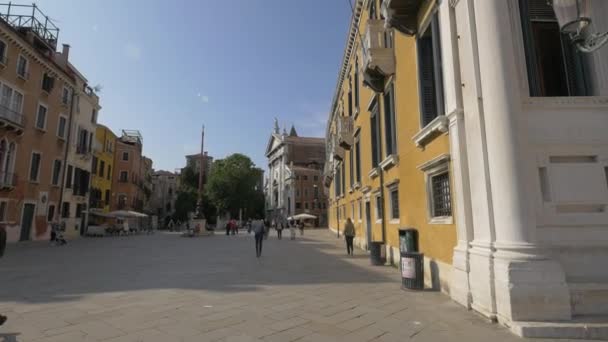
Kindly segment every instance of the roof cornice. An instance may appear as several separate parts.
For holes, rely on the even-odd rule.
[[[347,36],[347,42],[344,51],[341,66],[338,75],[337,82],[331,104],[328,122],[326,129],[326,138],[329,138],[329,133],[330,125],[334,115],[338,100],[338,97],[346,74],[348,69],[354,48],[359,32],[359,23],[364,3],[366,3],[370,0],[355,0],[354,11],[351,16],[349,28]]]

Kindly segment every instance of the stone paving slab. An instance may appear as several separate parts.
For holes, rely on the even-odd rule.
[[[354,257],[345,256],[343,242],[326,230],[310,231],[295,240],[277,240],[274,235],[264,242],[264,255],[256,259],[253,237],[245,234],[234,236],[219,235],[197,239],[186,239],[173,234],[78,240],[60,248],[38,242],[25,245],[10,245],[4,258],[0,260],[0,311],[10,318],[0,329],[0,341],[14,342],[89,341],[129,342],[136,341],[217,341],[230,342],[269,341],[350,341],[473,341],[512,342],[525,340],[512,335],[506,328],[488,322],[453,302],[443,294],[434,292],[408,292],[400,289],[399,273],[394,268],[370,266],[368,255],[357,249]]]

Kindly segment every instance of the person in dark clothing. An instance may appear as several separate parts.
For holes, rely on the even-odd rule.
[[[347,247],[347,254],[349,255],[353,255],[353,241],[356,233],[355,232],[355,228],[353,223],[351,219],[349,218],[348,217],[344,230],[344,234]]]
[[[7,235],[4,224],[0,223],[0,257],[1,259],[5,251],[6,245]],[[0,325],[2,325],[6,322],[7,318],[6,316],[0,314]]]
[[[252,224],[252,229],[254,233],[255,238],[256,252],[256,257],[260,258],[262,251],[262,247],[265,231],[265,226],[264,221],[260,220],[255,220]]]
[[[284,228],[284,224],[281,222],[282,223],[278,223],[276,227],[277,232],[277,236],[280,241],[282,238],[282,232]]]
[[[227,221],[225,225],[226,235],[230,235],[230,230],[231,226],[230,225],[230,221]]]

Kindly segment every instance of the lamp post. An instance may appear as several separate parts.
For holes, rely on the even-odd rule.
[[[589,0],[548,0],[548,2],[553,8],[555,12],[561,32],[568,35],[573,43],[581,52],[590,53],[597,50],[608,42],[608,32],[599,33],[591,32],[587,32],[592,21]]]

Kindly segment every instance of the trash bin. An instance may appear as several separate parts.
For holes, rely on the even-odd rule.
[[[419,252],[418,245],[418,233],[416,229],[412,228],[405,229],[399,229],[400,249],[401,252]]]
[[[405,252],[401,252],[401,266],[402,284],[402,288],[407,289],[411,289],[420,290],[424,289],[424,254],[416,252],[411,253]]]
[[[383,252],[383,244],[380,242],[370,242],[370,247],[369,245],[370,252],[370,256],[371,264],[376,266],[380,265],[384,265],[386,262],[386,258]]]
[[[400,253],[400,265],[402,280],[402,287],[405,289],[413,289],[420,290],[424,289],[424,254],[418,252],[418,233],[415,228],[399,229]]]

